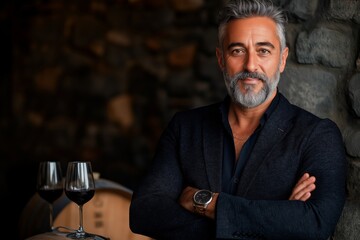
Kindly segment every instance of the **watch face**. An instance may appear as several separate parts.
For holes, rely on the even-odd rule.
[[[201,190],[197,192],[194,196],[194,202],[198,204],[206,204],[210,202],[212,198],[212,192],[211,192],[207,190]]]

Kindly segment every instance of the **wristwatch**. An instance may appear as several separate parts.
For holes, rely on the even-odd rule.
[[[205,212],[207,207],[212,200],[213,198],[214,193],[210,192],[212,191],[201,189],[203,190],[200,190],[196,191],[193,197],[193,202],[194,212],[199,214],[201,215],[205,215]]]

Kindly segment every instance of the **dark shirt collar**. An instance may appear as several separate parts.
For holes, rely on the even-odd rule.
[[[228,120],[229,106],[230,108],[231,99],[229,95],[227,95],[224,99],[224,100],[220,106],[220,110],[222,118],[222,121],[226,128],[226,129],[230,130],[230,128]],[[269,106],[263,115],[260,120],[260,126],[258,127],[262,127],[269,118],[278,104],[280,99],[278,90],[276,90],[276,94],[274,98]]]

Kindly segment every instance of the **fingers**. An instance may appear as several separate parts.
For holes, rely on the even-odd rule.
[[[308,200],[311,196],[311,192],[315,190],[316,186],[315,184],[316,178],[313,176],[311,176],[307,173],[305,173],[299,180],[295,186],[289,199],[290,200],[299,200],[304,201]]]
[[[306,186],[306,187],[302,189],[293,196],[293,200],[299,200],[304,201],[308,200],[311,196],[311,193],[314,189],[315,191],[316,185],[313,183]]]
[[[307,173],[305,173],[299,180],[295,186],[296,187],[304,181],[310,177],[311,176]]]

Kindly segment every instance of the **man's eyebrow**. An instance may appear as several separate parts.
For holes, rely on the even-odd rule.
[[[246,46],[242,43],[238,42],[234,42],[234,43],[229,44],[227,48],[228,50],[234,47],[244,47]],[[255,44],[257,45],[255,46],[267,46],[273,49],[276,47],[271,43],[269,42],[259,42]]]
[[[238,42],[234,42],[234,43],[229,44],[227,48],[228,50],[234,47],[240,47],[238,46],[243,47],[244,47],[246,46],[242,43]]]
[[[271,43],[269,42],[259,42],[255,44],[257,45],[255,46],[267,46],[273,49],[276,47]]]

